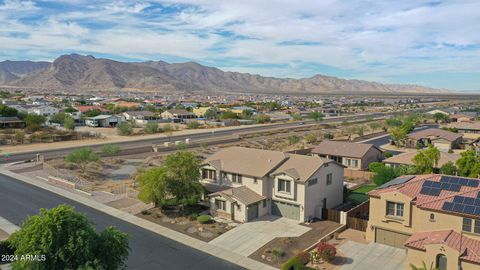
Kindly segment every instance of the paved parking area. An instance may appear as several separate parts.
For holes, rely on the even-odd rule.
[[[369,270],[373,269],[396,270],[404,270],[406,261],[406,250],[375,243],[364,244],[351,241],[347,241],[339,247],[340,251],[348,258],[345,264],[340,268],[343,270]]]
[[[272,216],[265,216],[254,221],[243,224],[231,230],[209,242],[211,244],[234,252],[241,255],[248,256],[276,237],[295,237],[303,234],[310,230],[308,227],[300,225],[298,221],[280,217]]]

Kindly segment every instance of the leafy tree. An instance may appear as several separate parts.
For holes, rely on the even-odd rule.
[[[90,110],[84,113],[84,116],[87,117],[95,117],[99,115],[101,115],[102,112],[98,109],[94,109]]]
[[[66,113],[73,113],[78,111],[74,108],[72,107],[68,107],[63,111]]]
[[[376,122],[373,122],[369,124],[370,129],[372,130],[376,130],[382,127],[381,126],[380,124]]]
[[[123,122],[119,124],[118,124],[116,128],[117,128],[117,133],[122,136],[126,136],[134,134],[133,133],[133,128],[132,124],[131,124],[127,122]]]
[[[394,155],[390,152],[384,152],[384,156],[385,158],[389,158],[393,156]]]
[[[17,116],[18,112],[16,109],[2,104],[0,106],[0,117],[12,117]]]
[[[200,124],[198,121],[189,121],[187,124],[187,128],[190,129],[195,129],[199,128]]]
[[[57,123],[63,125],[64,122],[67,115],[66,113],[61,112],[56,114],[55,114],[50,117],[50,122],[55,123]]]
[[[157,206],[161,206],[173,203],[182,205],[196,203],[202,194],[202,188],[199,182],[200,176],[200,169],[199,162],[195,155],[191,152],[185,151],[180,151],[169,155],[165,158],[165,162],[159,167],[148,170],[139,175],[138,179],[140,191],[139,198],[144,201],[153,201]]]
[[[225,111],[221,114],[220,118],[223,119],[236,119],[238,118],[237,114],[231,111]]]
[[[151,122],[147,123],[143,130],[148,134],[153,134],[158,132],[159,131],[159,127],[158,123]]]
[[[255,121],[260,124],[262,124],[270,122],[271,120],[270,116],[269,116],[265,114],[259,114],[255,116]]]
[[[475,178],[479,176],[480,174],[480,155],[475,152],[475,150],[468,150],[461,153],[461,158],[456,161],[457,169],[458,167],[458,172],[460,176],[471,177]]]
[[[208,109],[207,109],[205,113],[204,112],[204,117],[208,119],[214,119],[218,118],[219,114],[219,110],[217,108],[213,107],[212,107]]]
[[[370,172],[374,172],[378,169],[377,168],[385,166],[386,165],[380,162],[373,162],[369,164],[368,167]]]
[[[415,127],[414,123],[412,122],[414,121],[408,120],[404,122],[401,126],[401,127],[407,134],[413,131]]]
[[[39,130],[44,123],[45,123],[46,119],[44,116],[35,114],[28,114],[25,118],[25,120],[26,126],[28,130],[33,131]]]
[[[434,118],[436,123],[441,122],[448,122],[449,118],[448,115],[443,114],[443,113],[438,112],[434,114]]]
[[[114,156],[118,154],[121,150],[120,146],[113,144],[106,144],[101,147],[101,149],[102,153],[108,156]]]
[[[21,225],[19,230],[11,235],[9,239],[10,244],[15,250],[15,254],[19,256],[27,254],[45,255],[45,261],[27,260],[18,260],[13,263],[13,269],[118,269],[124,267],[129,253],[128,236],[113,227],[108,227],[99,234],[95,230],[93,224],[82,214],[75,211],[73,207],[65,205],[50,209],[41,208],[39,214],[27,218]]]
[[[437,167],[439,159],[440,159],[440,151],[436,148],[431,145],[426,149],[422,150],[421,150],[412,160],[415,165],[417,172],[417,173],[424,174],[433,173],[435,168]]]
[[[397,169],[393,167],[382,165],[384,166],[379,166],[375,168],[374,175],[372,179],[373,182],[378,186],[382,185],[401,175]]]
[[[453,162],[450,161],[441,166],[440,171],[441,174],[450,175],[456,175],[457,169],[457,168]]]
[[[25,137],[25,133],[22,131],[16,131],[15,134],[15,139],[17,143],[19,143],[23,144],[24,142]]]
[[[325,133],[324,135],[324,139],[330,140],[334,138],[334,135],[330,133]]]
[[[403,123],[401,119],[395,118],[390,118],[385,120],[385,124],[390,127],[400,127]]]
[[[281,107],[279,103],[275,101],[271,102],[269,102],[265,104],[265,107],[268,109],[266,110],[272,111],[280,109]]]
[[[69,115],[66,115],[64,120],[63,127],[68,130],[74,130],[75,128],[75,122],[73,118]]]
[[[312,111],[314,112],[309,113],[308,118],[312,119],[317,122],[319,122],[323,120],[324,115],[321,113],[317,111]]]
[[[407,134],[408,134],[406,130],[400,127],[395,127],[391,129],[391,131],[390,135],[392,140],[395,144],[395,145],[399,146],[403,145],[404,140],[407,138]]]
[[[85,173],[86,165],[90,162],[96,161],[99,160],[99,156],[90,148],[87,147],[83,148],[79,148],[75,150],[66,156],[65,160],[68,162],[78,164],[81,166],[83,173]]]

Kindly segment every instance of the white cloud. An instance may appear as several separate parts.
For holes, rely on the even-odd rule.
[[[288,0],[264,1],[253,0],[233,1],[203,0],[129,1],[100,1],[92,5],[90,1],[75,0],[66,2],[72,7],[65,10],[53,10],[31,1],[19,1],[7,0],[0,7],[0,41],[5,55],[14,55],[14,50],[29,51],[28,58],[35,58],[41,55],[57,56],[58,51],[71,50],[142,58],[166,55],[217,64],[231,70],[259,72],[265,75],[272,75],[296,77],[310,75],[323,69],[316,69],[311,65],[326,66],[352,74],[358,78],[379,78],[387,82],[391,77],[420,73],[443,72],[478,72],[480,68],[480,2],[475,0],[445,1],[436,4],[429,1],[410,0],[398,1],[393,0],[383,1]],[[37,21],[29,22],[18,19],[35,13],[40,17]]]

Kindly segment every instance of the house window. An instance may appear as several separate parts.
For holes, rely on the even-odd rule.
[[[263,209],[264,208],[267,206],[267,202],[265,198],[262,202]]]
[[[215,199],[215,207],[220,210],[226,211],[226,201],[221,200],[217,199]]]
[[[216,179],[216,172],[215,170],[203,169],[202,174],[203,179],[217,180]]]
[[[327,186],[332,184],[333,180],[333,176],[332,173],[330,173],[326,175],[326,184]]]
[[[291,185],[290,183],[291,181],[280,179],[278,181],[278,190],[279,192],[283,192],[290,193],[291,191]]]
[[[241,184],[242,182],[242,176],[237,174],[232,174],[232,182]]]
[[[430,221],[435,221],[435,216],[432,212],[430,215]]]
[[[352,160],[352,167],[357,168],[358,166],[358,160]]]
[[[388,216],[403,217],[404,213],[404,204],[402,203],[387,202],[386,211],[386,215]]]
[[[310,186],[314,185],[318,183],[318,179],[316,178],[314,178],[308,181],[308,186]]]
[[[344,159],[344,165],[350,167],[351,165],[351,159]]]
[[[438,254],[436,260],[436,268],[439,270],[447,270],[447,258],[446,256],[442,254]]]
[[[480,219],[463,218],[463,223],[462,230],[465,232],[477,234],[480,234]]]

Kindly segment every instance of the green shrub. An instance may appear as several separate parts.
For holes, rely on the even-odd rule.
[[[196,213],[192,213],[188,215],[188,218],[192,221],[198,219],[198,214]]]
[[[393,156],[394,155],[390,152],[385,152],[384,154],[385,158],[389,158]]]
[[[145,215],[149,215],[152,213],[148,210],[144,210],[140,212],[142,213],[140,214]]]
[[[148,122],[144,128],[145,133],[149,134],[153,134],[158,132],[159,131],[159,127],[158,123],[156,123],[150,122],[149,124]]]
[[[275,248],[272,250],[272,254],[277,257],[280,258],[278,257],[283,257],[285,254],[284,250],[283,250],[280,248]]]
[[[210,223],[212,221],[212,217],[208,215],[201,215],[197,217],[197,221],[202,224]]]
[[[308,268],[303,264],[301,262],[298,257],[294,256],[286,262],[281,266],[281,270],[304,270]]]
[[[130,123],[126,122],[123,122],[117,125],[117,133],[122,136],[127,136],[133,134],[133,127]]]

